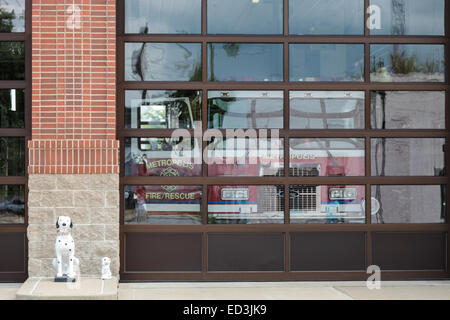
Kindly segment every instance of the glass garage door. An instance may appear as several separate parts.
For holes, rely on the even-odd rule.
[[[378,265],[384,279],[448,278],[448,191],[447,150],[449,93],[447,64],[448,36],[444,29],[444,0],[423,1],[381,0],[258,0],[254,1],[184,0],[157,1],[123,0],[118,3],[118,137],[121,142],[121,280],[366,280],[368,266]]]

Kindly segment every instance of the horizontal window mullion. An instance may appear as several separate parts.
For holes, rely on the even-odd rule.
[[[446,130],[432,130],[428,129],[408,130],[394,130],[396,129],[386,130],[377,129],[371,130],[354,130],[350,129],[334,130],[330,130],[316,129],[312,130],[302,129],[289,129],[291,130],[280,129],[279,132],[279,137],[294,138],[310,137],[315,138],[327,137],[340,138],[356,138],[360,137],[389,138],[446,138],[450,133]],[[125,129],[117,131],[117,135],[120,137],[171,137],[173,132],[180,129]],[[224,129],[210,128],[210,130],[220,131],[225,138],[228,130],[243,130],[245,134],[249,130],[255,130],[258,137],[259,130],[265,129]],[[267,129],[267,138],[272,137],[271,133],[278,129]],[[194,136],[195,130],[181,129],[185,132],[189,132],[192,138]]]
[[[26,132],[27,133],[25,128],[0,128],[0,137],[22,137],[26,136]]]
[[[24,224],[0,224],[0,233],[7,233],[26,232],[27,230],[27,226]]]
[[[118,87],[127,90],[142,90],[146,89],[151,90],[162,90],[166,89],[177,90],[246,90],[282,90],[286,89],[291,90],[309,90],[313,91],[318,90],[354,91],[363,90],[397,91],[440,91],[448,89],[448,84],[442,83],[420,83],[416,82],[402,83],[375,83],[353,82],[281,82],[199,82],[181,82],[163,82],[157,81],[153,82],[145,81],[121,81]]]
[[[370,36],[366,37],[362,35],[286,35],[256,35],[252,34],[242,35],[237,34],[217,35],[209,35],[203,36],[199,34],[191,34],[187,35],[179,34],[126,34],[122,35],[118,35],[119,41],[130,42],[201,42],[205,41],[210,42],[261,43],[280,43],[284,42],[295,43],[382,43],[417,43],[430,44],[447,43],[450,41],[444,36]]]
[[[357,224],[278,224],[248,225],[230,224],[224,225],[208,224],[206,225],[126,225],[122,226],[122,231],[127,233],[132,232],[161,232],[165,233],[178,232],[331,232],[368,232],[366,231],[381,232],[385,231],[394,232],[443,232],[448,231],[448,224],[385,224],[379,225]]]
[[[26,80],[0,80],[0,89],[22,89],[26,88],[27,83]]]
[[[27,181],[27,180],[26,176],[0,176],[0,185],[25,185]]]
[[[27,34],[25,33],[18,33],[13,32],[9,33],[0,33],[0,41],[25,41],[27,38]]]
[[[128,185],[156,185],[160,184],[187,185],[265,185],[289,184],[294,185],[300,184],[305,185],[346,185],[344,184],[353,185],[379,184],[394,185],[432,185],[445,184],[449,183],[449,178],[440,176],[388,176],[379,177],[373,176],[369,177],[363,176],[315,177],[223,177],[162,177],[158,176],[138,177],[127,176],[122,178],[122,183]]]

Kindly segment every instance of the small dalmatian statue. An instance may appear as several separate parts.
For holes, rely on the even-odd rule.
[[[110,270],[110,266],[111,260],[109,257],[103,257],[102,260],[102,279],[110,279],[112,278],[112,274]]]
[[[57,235],[55,243],[55,248],[56,258],[53,259],[53,265],[57,272],[56,276],[55,281],[70,281],[75,282],[76,276],[75,267],[79,267],[79,259],[75,257],[75,246],[74,241],[71,235],[71,229],[74,228],[70,217],[66,216],[59,216],[56,223]]]

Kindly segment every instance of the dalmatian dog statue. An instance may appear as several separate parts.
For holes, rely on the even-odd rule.
[[[102,260],[102,279],[110,279],[112,278],[112,274],[110,270],[110,266],[111,260],[109,257],[103,257]]]
[[[57,235],[55,243],[55,249],[56,257],[53,261],[53,265],[57,271],[55,281],[67,281],[67,277],[73,282],[75,281],[76,277],[75,267],[79,267],[79,259],[75,257],[75,246],[74,241],[71,235],[71,229],[74,228],[70,217],[66,216],[59,216],[56,223]]]

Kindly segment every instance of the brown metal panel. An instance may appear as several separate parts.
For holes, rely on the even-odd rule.
[[[316,233],[291,233],[291,271],[333,271],[362,270],[366,270],[365,243],[365,234],[362,232],[343,232],[339,233],[333,232],[320,232]]]
[[[3,257],[0,260],[0,273],[22,272],[26,272],[26,263],[25,250],[26,242],[24,233],[5,233],[1,232],[0,235],[0,257]]]
[[[446,270],[447,233],[442,232],[406,232],[402,233],[390,232],[376,232],[372,234],[373,264],[379,266],[382,271],[385,270]]]
[[[280,233],[208,233],[208,271],[284,271],[284,234]]]
[[[124,271],[127,272],[173,272],[177,271],[190,272],[202,272],[202,233],[125,233],[125,260]]]

